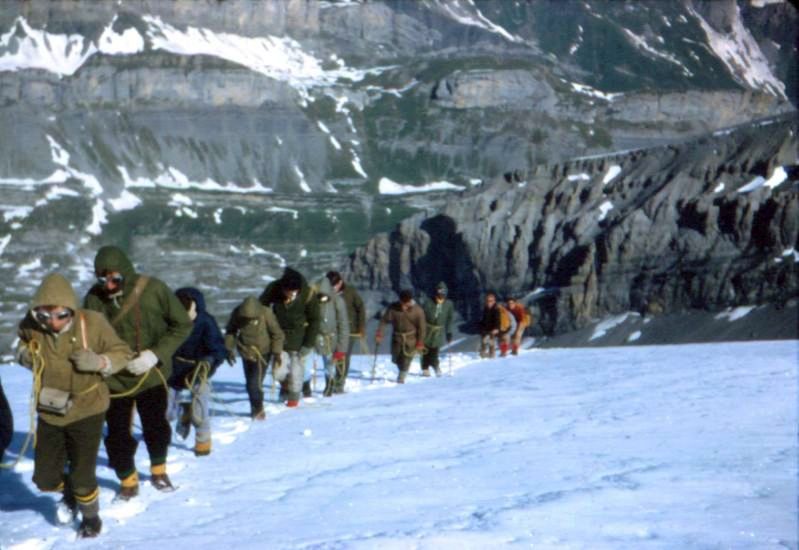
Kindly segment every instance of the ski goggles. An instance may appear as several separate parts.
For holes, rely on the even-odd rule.
[[[123,282],[124,278],[122,274],[118,274],[109,277],[104,275],[97,276],[97,282],[101,285],[106,285],[109,281],[117,285]]]
[[[72,310],[66,309],[56,312],[52,312],[45,310],[41,309],[37,309],[33,312],[37,321],[43,324],[47,323],[52,319],[60,320],[64,320],[70,318],[73,314]]]

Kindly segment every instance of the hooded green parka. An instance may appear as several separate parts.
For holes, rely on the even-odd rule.
[[[254,346],[265,360],[270,353],[279,356],[283,350],[285,336],[271,309],[263,305],[253,296],[248,296],[241,304],[234,309],[226,326],[225,343],[226,348],[231,351],[237,348],[243,359],[252,362],[257,360],[257,355],[250,349]]]
[[[302,347],[311,350],[315,346],[319,330],[320,317],[318,301],[302,275],[290,268],[286,268],[282,279],[276,280],[269,284],[258,299],[262,304],[272,309],[285,335],[284,350],[290,352],[299,351]],[[286,303],[283,294],[282,281],[289,277],[293,278],[301,283],[297,297],[290,303]]]
[[[170,378],[172,356],[192,331],[193,325],[184,307],[167,285],[155,277],[148,277],[138,300],[119,317],[120,310],[131,296],[141,275],[137,274],[131,262],[122,250],[114,246],[103,246],[98,252],[94,260],[95,273],[99,275],[112,271],[119,272],[123,277],[121,294],[108,295],[102,285],[95,284],[84,299],[85,308],[103,313],[123,340],[137,353],[150,349],[160,360],[157,366],[166,380]],[[108,378],[108,385],[113,393],[123,393],[131,390],[141,382],[140,378],[125,369]],[[142,376],[148,377],[136,388],[138,393],[163,383],[160,376],[149,371]]]
[[[446,343],[448,335],[452,335],[452,327],[454,315],[454,306],[451,300],[446,298],[446,294],[448,290],[445,282],[441,282],[436,285],[436,290],[443,290],[445,298],[439,303],[435,295],[424,302],[423,309],[425,314],[427,330],[425,340],[425,346],[429,348],[440,348]]]

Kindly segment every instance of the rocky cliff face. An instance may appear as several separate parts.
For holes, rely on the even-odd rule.
[[[434,213],[417,215],[401,223],[393,232],[380,234],[350,257],[348,275],[355,284],[377,291],[385,300],[402,287],[428,293],[440,279],[448,283],[467,321],[478,316],[482,293],[490,288],[505,296],[515,294],[534,306],[543,332],[553,334],[574,330],[606,315],[629,311],[653,314],[696,308],[712,310],[743,304],[779,303],[799,293],[799,189],[796,117],[767,121],[680,144],[543,166],[528,174],[513,173],[486,187],[463,194]]]
[[[58,166],[51,153],[51,139],[68,152],[74,169],[97,177],[106,194],[113,197],[143,179],[174,186],[210,182],[291,193],[343,191],[358,185],[374,192],[381,177],[413,185],[444,180],[462,184],[495,176],[510,167],[523,171],[543,162],[669,141],[785,111],[796,98],[796,10],[789,4],[755,6],[742,0],[630,3],[539,0],[535,2],[432,0],[422,2],[286,1],[237,0],[155,2],[130,0],[123,3],[65,0],[49,2],[9,2],[0,7],[0,125],[16,137],[0,143],[0,179],[47,179]]]
[[[222,316],[247,293],[255,293],[288,264],[314,275],[335,267],[339,257],[418,211],[433,211],[452,198],[445,193],[412,193],[432,189],[468,189],[506,174],[520,181],[539,166],[578,156],[667,144],[747,121],[791,111],[797,102],[796,8],[790,3],[738,0],[654,2],[463,0],[197,0],[151,1],[36,0],[0,3],[0,281],[0,349],[4,349],[41,273],[64,271],[84,290],[91,281],[91,258],[101,244],[123,245],[143,271],[159,275],[173,285],[194,284],[208,292],[210,309]],[[495,271],[475,271],[465,251],[452,267],[468,288],[479,288]],[[373,288],[395,288],[401,281],[367,268],[374,274]],[[454,240],[452,247],[434,239],[429,246],[445,255],[468,245]],[[432,219],[433,234],[456,231],[448,219]],[[407,251],[391,260],[411,268],[413,256]],[[539,284],[528,272],[524,284]]]

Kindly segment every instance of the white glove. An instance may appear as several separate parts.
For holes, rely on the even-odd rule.
[[[280,356],[279,361],[277,357],[274,358],[273,371],[273,376],[275,380],[280,382],[284,381],[289,373],[289,368],[290,358],[287,352],[283,351]]]
[[[138,357],[128,362],[126,369],[133,374],[138,376],[144,374],[156,365],[160,359],[150,350],[145,350],[140,353]]]

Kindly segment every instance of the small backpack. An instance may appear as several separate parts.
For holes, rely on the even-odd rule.
[[[500,326],[499,328],[500,332],[506,332],[510,329],[512,324],[511,319],[511,314],[504,306],[498,305],[500,317]]]

